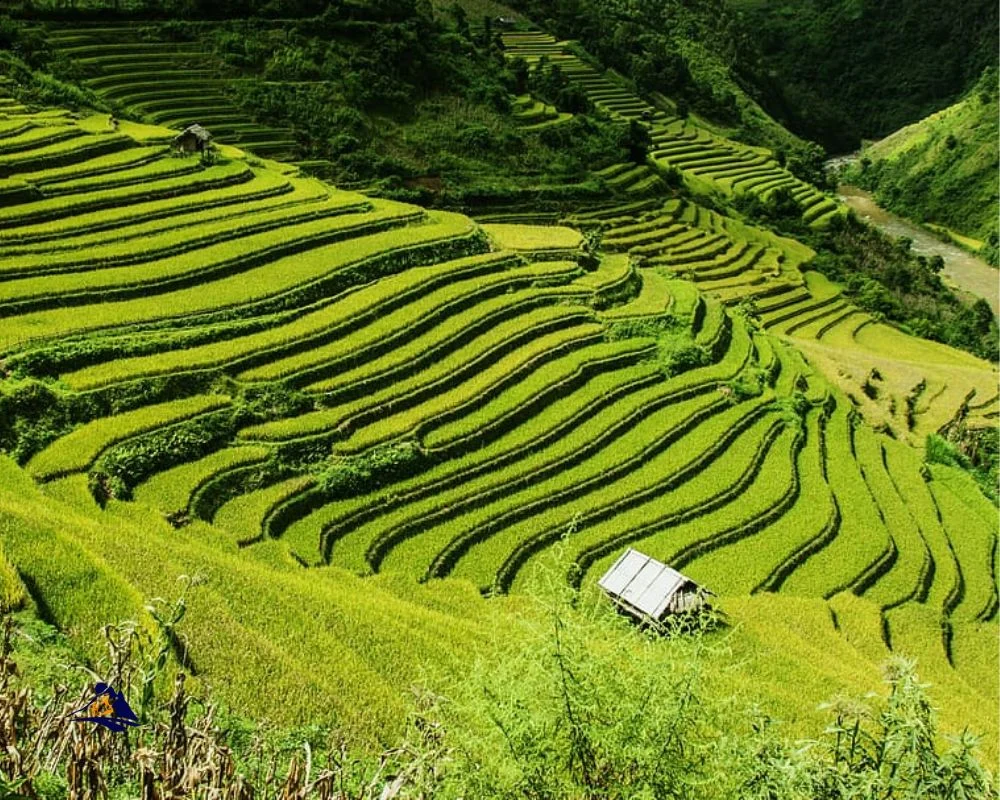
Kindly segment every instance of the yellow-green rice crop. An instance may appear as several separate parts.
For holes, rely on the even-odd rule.
[[[111,207],[42,222],[5,226],[0,232],[0,244],[19,244],[56,239],[69,236],[117,228],[140,222],[161,219],[180,211],[194,213],[208,209],[272,197],[292,191],[293,186],[286,177],[276,172],[268,170],[258,172],[253,179],[243,183],[165,199],[144,200],[135,197],[125,210],[118,207],[123,201],[115,200]]]
[[[397,302],[399,297],[417,293],[435,286],[443,280],[461,277],[464,273],[475,274],[494,265],[501,267],[504,262],[503,254],[486,254],[432,266],[415,268],[353,291],[313,312],[304,314],[287,324],[249,335],[170,352],[119,360],[86,368],[62,377],[68,384],[79,390],[138,377],[237,364],[245,357],[256,354],[256,360],[268,359],[260,374],[265,375],[279,363],[281,354],[297,343],[317,336],[332,337],[339,328],[362,316],[366,318],[377,313],[380,306]],[[258,377],[258,369],[251,369],[241,375],[242,379],[253,380]],[[371,337],[371,325],[360,329],[364,337]],[[381,326],[386,318],[379,316],[373,324]],[[468,288],[466,281],[456,287],[460,292]],[[403,314],[410,315],[411,304],[403,307]],[[305,355],[315,353],[318,348],[310,348]]]
[[[112,416],[99,418],[80,427],[58,439],[32,458],[26,466],[27,472],[39,479],[49,479],[70,473],[84,470],[94,462],[103,450],[123,439],[183,420],[201,413],[224,406],[231,401],[228,397],[220,395],[202,395],[146,407]]]
[[[777,422],[766,413],[725,448],[725,456],[692,471],[689,466],[694,461],[687,437],[683,440],[689,446],[675,445],[619,480],[605,484],[569,503],[546,503],[539,512],[524,520],[497,530],[462,557],[453,573],[455,577],[465,577],[484,587],[492,585],[498,578],[498,570],[504,566],[503,584],[512,580],[511,567],[524,567],[523,560],[517,559],[511,566],[503,563],[521,548],[546,534],[555,537],[568,533],[570,553],[581,553],[583,547],[598,543],[591,525],[603,520],[616,520],[620,524],[614,537],[636,532],[634,510],[638,507],[645,507],[644,527],[648,530],[663,524],[670,515],[701,515],[703,504],[738,484],[740,478],[749,472],[754,459],[760,455],[765,441],[773,447],[774,439],[767,436]],[[733,416],[723,413],[688,435],[694,437],[708,433],[724,418],[733,429]],[[669,512],[662,499],[667,491],[670,497]],[[784,445],[784,458],[788,457],[789,436]],[[739,411],[746,413],[754,404],[748,404]],[[707,449],[698,452],[695,458],[704,455]]]
[[[405,407],[407,398],[391,398],[380,408],[374,410],[381,418],[354,430],[339,447],[343,452],[357,452],[378,443],[406,434],[435,420],[475,406],[513,382],[522,379],[525,374],[546,364],[558,355],[597,341],[604,331],[600,324],[579,324],[540,336],[506,356],[470,375],[459,385],[438,393],[418,404],[394,413],[394,409],[401,405]],[[450,383],[454,375],[441,374],[442,382]],[[498,339],[497,344],[502,346],[503,339]],[[440,364],[447,364],[449,360],[445,359]]]
[[[3,218],[7,228],[27,226],[107,208],[197,193],[251,180],[255,173],[242,161],[230,161],[208,168],[196,174],[157,180],[138,186],[126,186],[88,193],[82,196],[61,197],[26,203],[4,211]]]
[[[242,263],[256,265],[269,258],[275,259],[295,250],[319,246],[326,242],[356,234],[360,235],[389,226],[414,220],[421,212],[405,207],[391,206],[366,213],[348,214],[284,226],[277,229],[233,239],[138,265],[15,279],[0,283],[0,303],[34,297],[51,297],[82,292],[89,294],[103,290],[131,286],[151,287],[203,272],[207,280],[215,271],[230,272],[239,270]]]
[[[262,526],[265,516],[278,504],[309,487],[314,480],[309,476],[298,476],[264,488],[241,495],[225,503],[216,514],[212,521],[213,525],[229,532],[240,542],[246,542],[259,538],[262,534]]]
[[[492,253],[411,270],[364,288],[345,298],[344,305],[353,306],[364,312],[381,304],[399,307],[379,315],[370,324],[339,337],[331,343],[283,358],[278,358],[240,374],[240,379],[253,381],[281,379],[317,365],[332,362],[343,362],[345,367],[367,361],[365,350],[375,345],[380,352],[385,350],[385,342],[396,336],[399,344],[390,351],[398,361],[401,348],[413,340],[407,335],[416,322],[423,323],[445,315],[448,320],[450,308],[462,309],[483,295],[502,290],[506,285],[508,291],[536,280],[552,281],[571,277],[578,269],[572,262],[535,264],[513,269],[501,270],[507,264],[504,254]],[[399,305],[401,298],[417,295],[414,302]],[[348,321],[351,316],[342,316],[340,322]],[[421,291],[430,291],[425,296],[418,296]]]
[[[585,448],[595,446],[617,427],[619,432],[647,414],[658,403],[663,404],[664,387],[659,371],[654,365],[599,374],[582,387],[548,406],[532,417],[529,424],[521,425],[480,449],[442,463],[419,475],[374,494],[334,501],[303,520],[317,535],[328,526],[351,527],[397,509],[416,508],[419,514],[425,500],[430,501],[433,508],[452,503],[453,491],[465,493],[484,490],[505,480],[522,480],[541,468],[552,468]],[[362,563],[363,555],[358,555],[358,564]],[[335,547],[339,557],[340,546]]]
[[[518,250],[534,250],[575,249],[581,245],[582,237],[580,233],[570,228],[557,226],[548,226],[496,224],[483,224],[483,229],[497,244],[501,249]]]
[[[990,619],[997,614],[997,587],[994,569],[997,538],[996,512],[991,523],[972,510],[981,500],[984,507],[987,503],[970,477],[957,472],[957,468],[933,464],[930,468],[934,478],[929,485],[943,523],[959,562],[965,592],[953,612],[957,620]]]
[[[836,519],[830,491],[822,472],[823,450],[821,446],[822,429],[819,409],[812,409],[807,417],[804,429],[805,443],[797,458],[796,469],[799,492],[794,503],[780,518],[753,535],[714,552],[690,565],[692,573],[700,573],[719,587],[716,591],[731,594],[747,593],[763,588],[772,591],[779,589],[783,582],[808,555],[813,550],[822,547],[836,532]],[[656,540],[664,540],[664,548],[672,540],[668,532]]]
[[[164,512],[171,512],[186,509],[193,492],[206,481],[218,473],[237,466],[243,466],[266,459],[270,451],[266,447],[254,446],[228,448],[215,452],[193,462],[185,463],[156,474],[152,478],[136,487],[133,494],[136,501],[155,507]]]
[[[548,352],[547,348],[559,342],[573,342],[583,337],[594,338],[602,330],[597,324],[583,324],[571,308],[556,307],[536,309],[499,325],[409,378],[395,383],[389,382],[379,390],[354,401],[291,419],[278,421],[249,428],[240,433],[245,439],[278,440],[310,435],[331,430],[352,419],[366,413],[378,422],[376,429],[384,434],[379,439],[391,438],[386,418],[394,407],[407,407],[407,399],[414,398],[409,405],[427,397],[428,409],[443,407],[437,387],[452,385],[472,372],[471,384],[462,383],[452,391],[454,396],[473,396],[490,384],[486,381],[502,379],[508,370]],[[564,318],[577,325],[528,343],[493,364],[488,371],[476,371],[469,365],[488,359],[492,354],[503,353],[511,337],[524,335],[537,325],[550,326]],[[394,431],[402,434],[420,420],[410,415],[402,419],[396,415]]]
[[[428,224],[404,228],[315,248],[303,254],[284,258],[227,278],[189,288],[150,297],[72,308],[47,310],[24,314],[6,323],[2,341],[8,346],[38,338],[159,319],[238,305],[278,294],[365,260],[398,249],[447,240],[468,235],[474,231],[471,222],[459,215],[434,212]]]
[[[151,224],[116,230],[114,241],[108,241],[108,233],[99,241],[96,236],[80,237],[80,242],[69,239],[60,243],[60,247],[48,246],[44,248],[11,248],[0,252],[0,272],[11,275],[20,274],[67,272],[126,264],[149,262],[155,259],[179,254],[281,227],[366,210],[367,204],[360,196],[347,193],[336,193],[331,197],[313,202],[289,204],[286,197],[281,203],[249,203],[240,215],[220,215],[222,219],[185,226],[185,218],[172,218],[177,225],[164,231]],[[269,211],[269,205],[278,206]]]
[[[623,364],[635,363],[640,357],[651,354],[656,340],[633,338],[617,342],[604,343],[577,351],[544,365],[510,388],[469,413],[438,426],[430,426],[423,437],[424,445],[430,449],[445,448],[463,440],[475,440],[491,427],[497,425],[506,418],[515,418],[523,414],[526,407],[542,398],[551,398],[554,393],[562,393],[566,385],[587,375],[589,371],[601,371]]]
[[[23,181],[41,186],[61,181],[77,180],[94,175],[126,169],[145,163],[168,152],[167,147],[152,145],[144,147],[132,147],[116,152],[89,159],[83,162],[33,171],[18,172],[18,177]]]
[[[496,522],[513,510],[520,516],[530,510],[532,515],[527,522],[535,534],[545,531],[553,514],[572,518],[577,511],[593,511],[637,491],[643,491],[663,480],[697,455],[677,441],[663,449],[663,442],[670,443],[678,431],[690,427],[690,420],[708,415],[722,407],[708,396],[669,406],[627,431],[592,457],[541,481],[533,482],[513,493],[504,495],[485,505],[477,505],[457,519],[404,542],[390,552],[385,563],[385,569],[403,568],[419,574],[429,568],[433,559],[458,536],[470,534],[490,521]],[[730,427],[733,415],[712,416],[705,424],[710,429],[722,417]],[[505,523],[497,536],[508,536],[507,532],[519,527]],[[489,560],[495,570],[508,552]],[[658,430],[658,435],[650,441],[649,430]]]
[[[877,508],[896,549],[897,557],[891,568],[865,595],[885,607],[892,607],[912,599],[922,602],[926,599],[931,578],[931,554],[918,526],[901,497],[883,462],[881,437],[869,428],[863,426],[856,429],[854,438],[856,458]]]
[[[286,178],[276,173],[264,172],[249,184],[210,194],[217,196],[224,191],[238,191],[241,202],[237,205],[229,204],[201,207],[194,211],[174,207],[168,215],[131,221],[119,211],[113,221],[122,224],[111,227],[95,224],[92,231],[85,225],[69,228],[56,241],[45,237],[41,241],[0,243],[0,253],[4,256],[45,255],[62,254],[68,251],[84,251],[109,246],[120,250],[126,241],[137,239],[153,239],[165,234],[170,239],[191,245],[204,240],[203,232],[214,235],[226,228],[219,223],[226,223],[237,231],[256,224],[255,218],[260,215],[266,218],[268,212],[304,212],[328,199],[336,207],[359,208],[366,207],[361,196],[352,193],[329,190],[313,179]],[[90,221],[113,222],[108,211],[83,216]],[[254,188],[262,185],[279,190],[257,193]]]
[[[203,169],[199,161],[189,158],[166,157],[132,167],[91,176],[71,178],[60,181],[52,181],[45,184],[44,193],[50,197],[89,192],[103,191],[108,189],[189,175]]]
[[[886,438],[882,443],[888,470],[907,510],[917,525],[923,539],[930,551],[934,565],[933,579],[926,600],[927,605],[950,613],[952,603],[957,601],[962,590],[958,561],[947,535],[938,516],[934,501],[927,484],[921,474],[922,463],[918,452],[903,443]]]
[[[847,401],[840,397],[826,427],[826,469],[828,482],[835,496],[841,512],[841,524],[835,539],[809,558],[788,579],[782,589],[792,593],[827,596],[856,585],[862,578],[872,581],[880,577],[883,563],[891,554],[892,543],[875,506],[853,454],[851,444],[853,432]]]
[[[27,599],[27,594],[17,572],[5,555],[2,543],[0,543],[0,614],[5,614],[22,607]],[[1,511],[0,513],[0,526],[4,525]]]

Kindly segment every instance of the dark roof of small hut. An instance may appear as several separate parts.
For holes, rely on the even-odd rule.
[[[179,134],[175,137],[175,141],[182,139],[188,136],[193,136],[202,142],[209,142],[212,138],[212,134],[205,128],[198,124],[192,124],[186,128]]]

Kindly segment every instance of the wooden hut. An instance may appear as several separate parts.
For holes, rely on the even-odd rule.
[[[634,549],[630,548],[620,556],[599,581],[599,585],[618,607],[638,621],[658,623],[671,615],[700,610],[707,605],[707,596],[713,594],[678,571]]]
[[[174,138],[173,143],[177,149],[187,153],[200,152],[204,151],[211,141],[212,137],[211,133],[198,124],[192,124]]]

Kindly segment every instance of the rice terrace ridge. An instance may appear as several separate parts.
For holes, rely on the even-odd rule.
[[[59,798],[802,798],[996,798],[1000,749],[997,574],[998,324],[988,301],[946,284],[939,263],[870,226],[839,202],[815,127],[827,119],[825,142],[891,134],[859,107],[848,128],[841,95],[782,94],[759,64],[784,64],[782,6],[812,18],[812,0],[649,3],[343,1],[0,2],[0,797]],[[963,121],[996,108],[996,58],[984,44],[954,68],[963,80],[918,83],[926,114],[962,101]],[[997,201],[994,174],[976,162],[967,191]],[[895,204],[930,229],[941,221],[913,197]],[[871,21],[872,49],[880,46],[882,11],[837,1]],[[952,182],[962,145],[933,149]],[[978,257],[991,261],[989,223],[977,218]],[[938,9],[942,31],[967,12]],[[890,116],[917,122],[908,98]],[[858,181],[859,160],[840,177]]]

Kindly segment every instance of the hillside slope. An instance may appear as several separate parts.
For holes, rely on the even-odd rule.
[[[787,0],[727,0],[726,4],[743,38],[735,56],[735,69],[760,92],[759,101],[778,120],[801,136],[820,142],[834,153],[854,150],[862,138],[880,138],[953,102],[973,85],[985,68],[997,65],[998,4],[985,0],[945,4],[934,0]]]
[[[886,414],[884,429],[917,440],[961,412],[984,421],[996,416],[996,370],[985,362],[905,335],[857,311],[822,277],[800,271],[810,248],[683,199],[608,202],[551,226],[477,224],[467,217],[343,191],[227,146],[213,160],[170,153],[170,130],[32,108],[0,100],[0,163],[8,174],[0,217],[0,446],[18,462],[2,462],[0,549],[15,571],[0,569],[2,597],[29,599],[43,616],[83,640],[121,616],[145,619],[144,598],[171,595],[180,575],[206,577],[186,623],[197,676],[230,705],[295,725],[320,714],[360,739],[393,740],[407,709],[406,689],[426,672],[456,674],[487,645],[557,543],[586,591],[606,564],[631,543],[672,562],[716,590],[747,633],[738,646],[754,655],[744,678],[781,713],[807,727],[830,690],[871,688],[876,664],[890,652],[915,654],[940,689],[947,719],[975,722],[995,753],[995,685],[980,680],[988,637],[996,636],[995,511],[967,476],[948,468],[923,468],[920,452],[865,425],[855,408],[862,393]],[[832,650],[860,649],[856,671],[822,659],[801,640],[827,636]],[[798,340],[826,343],[829,364],[806,362],[795,348]],[[603,230],[601,250],[587,253],[581,231]],[[851,369],[838,371],[837,352],[851,354]],[[757,311],[729,309],[751,299]]]
[[[996,263],[1000,169],[1000,154],[997,143],[1000,138],[997,73],[993,70],[985,73],[976,88],[959,102],[864,148],[860,163],[848,171],[846,179],[874,191],[880,203],[891,210],[918,221],[942,225],[965,236],[991,245],[992,260]]]

